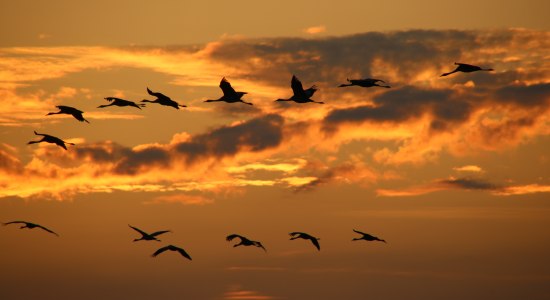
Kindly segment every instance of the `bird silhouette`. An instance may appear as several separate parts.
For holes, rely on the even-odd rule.
[[[55,107],[59,108],[59,112],[51,112],[47,114],[46,115],[46,116],[56,114],[65,114],[72,115],[73,117],[79,121],[89,123],[89,121],[84,118],[82,114],[83,114],[83,112],[73,107],[60,105]]]
[[[51,143],[55,144],[67,150],[66,144],[71,145],[76,145],[73,143],[69,143],[62,140],[56,137],[46,134],[41,134],[34,131],[35,136],[36,135],[43,136],[43,138],[41,140],[37,141],[31,141],[26,144],[31,144],[44,142]]]
[[[173,107],[177,109],[179,109],[179,107],[187,107],[186,105],[182,105],[177,103],[167,96],[159,92],[152,92],[148,87],[147,89],[147,93],[151,95],[156,97],[157,99],[153,100],[149,100],[145,99],[140,102],[144,102],[157,103],[161,105]]]
[[[288,99],[278,99],[274,101],[293,101],[297,103],[307,103],[311,102],[313,103],[324,104],[324,102],[316,101],[310,99],[317,90],[319,89],[314,85],[304,91],[302,84],[298,78],[294,74],[291,81],[291,87],[293,91],[293,96]]]
[[[102,105],[98,106],[98,108],[102,108],[110,106],[117,106],[121,107],[128,106],[137,107],[135,108],[141,109],[141,107],[145,107],[145,104],[136,104],[135,102],[119,98],[113,97],[105,97],[104,99],[111,102],[111,103],[106,105]]]
[[[378,86],[376,87],[390,88],[390,86],[386,85],[379,85],[378,82],[385,83],[385,81],[379,79],[367,78],[365,79],[348,79],[346,80],[350,83],[348,84],[342,84],[337,87],[341,87],[355,86],[366,87],[373,87]]]
[[[252,103],[248,102],[246,102],[241,99],[243,95],[247,94],[247,92],[236,92],[233,88],[229,82],[225,77],[223,77],[219,85],[223,92],[223,96],[218,99],[211,99],[203,101],[205,102],[216,102],[221,101],[229,103],[233,103],[240,102],[250,105],[254,105]]]
[[[51,230],[41,225],[29,222],[23,221],[10,221],[12,222],[3,223],[4,226],[11,224],[25,224],[19,228],[22,229],[26,228],[30,229],[39,228],[44,230],[57,236],[59,236],[58,234]]]
[[[363,236],[359,238],[355,238],[351,240],[353,241],[359,240],[374,241],[380,241],[386,243],[386,241],[377,237],[371,235],[354,229],[352,230],[357,233],[362,235]]]
[[[158,249],[157,251],[152,254],[152,257],[155,257],[160,254],[166,251],[175,251],[179,253],[184,257],[190,260],[192,260],[191,256],[183,249],[179,247],[173,245],[169,245]]]
[[[227,241],[231,241],[236,238],[240,238],[240,242],[234,245],[233,246],[233,247],[242,246],[253,246],[261,248],[265,251],[267,252],[267,251],[263,245],[259,242],[257,241],[253,241],[247,238],[237,234],[230,234],[232,235],[228,235],[226,238]]]
[[[307,240],[310,240],[317,249],[320,250],[320,246],[318,240],[321,240],[306,233],[300,232],[292,232],[288,234],[291,236],[290,240],[294,240],[300,238]]]
[[[491,68],[484,69],[478,66],[468,64],[460,63],[456,63],[455,61],[455,65],[457,65],[456,69],[452,71],[447,73],[443,73],[440,77],[447,76],[456,72],[463,72],[468,73],[478,71],[493,71],[493,69]]]
[[[143,231],[138,228],[132,226],[128,224],[128,226],[138,232],[142,235],[139,239],[134,239],[134,242],[142,240],[149,240],[147,241],[153,240],[161,242],[160,241],[160,240],[155,237],[157,236],[168,232],[172,232],[170,230],[166,230],[154,232],[150,234],[147,233]]]

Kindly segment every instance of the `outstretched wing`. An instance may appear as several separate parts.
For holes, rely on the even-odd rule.
[[[147,90],[148,94],[149,94],[158,98],[169,98],[163,94],[159,92],[152,92],[147,86]]]
[[[175,251],[179,252],[181,255],[190,260],[192,260],[192,259],[188,253],[183,249],[178,247],[174,247]]]
[[[463,63],[459,63],[455,62],[454,64],[458,66],[469,67],[477,67],[479,66],[475,66],[470,64]]]
[[[57,236],[59,236],[58,234],[51,230],[41,225],[38,225],[36,226],[44,230]]]
[[[294,74],[291,81],[291,87],[295,96],[300,97],[304,97],[306,96],[301,82]]]
[[[219,85],[219,86],[222,90],[224,95],[227,96],[231,96],[237,93],[236,92],[235,90],[234,90],[229,82],[224,76],[221,81]]]
[[[158,235],[160,235],[165,233],[172,232],[169,230],[165,230],[161,231],[158,231],[151,234],[150,235],[154,237]]]
[[[114,97],[105,97],[104,99],[111,102],[114,101],[127,101],[125,100],[120,98]]]
[[[259,242],[255,241],[254,243],[257,247],[261,248],[266,252],[267,252],[266,248]]]
[[[167,246],[163,247],[159,249],[151,255],[153,256],[151,257],[155,257],[160,254],[170,249],[170,246]]]
[[[128,226],[138,232],[144,236],[150,235],[145,232],[139,229],[128,224]]]
[[[63,111],[73,114],[76,113],[83,113],[83,112],[73,107],[60,105],[56,107]]]
[[[319,250],[320,250],[320,245],[317,239],[312,237],[311,239],[310,239],[314,246]]]
[[[228,235],[226,238],[227,241],[231,241],[236,238],[238,238],[242,240],[245,238],[237,234],[230,234],[232,235]]]
[[[27,222],[23,221],[10,221],[12,222],[3,223],[4,226],[11,224],[27,224]]]
[[[364,235],[369,235],[365,233],[357,230],[353,229],[354,232]]]

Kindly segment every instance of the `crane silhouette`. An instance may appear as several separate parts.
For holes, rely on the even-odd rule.
[[[179,253],[184,257],[190,260],[192,260],[191,256],[183,249],[179,247],[173,245],[169,245],[158,249],[157,251],[152,254],[152,257],[155,257],[162,253],[166,251],[174,251]]]
[[[203,101],[205,102],[216,102],[221,101],[229,103],[235,103],[239,102],[244,103],[249,105],[253,105],[252,103],[248,102],[246,102],[241,99],[243,95],[247,94],[247,92],[236,92],[233,88],[229,82],[225,77],[223,77],[219,85],[223,92],[223,96],[222,96],[218,99],[211,99]]]
[[[478,66],[462,63],[456,63],[455,61],[455,65],[457,65],[456,69],[452,71],[447,73],[443,73],[440,77],[447,76],[456,72],[463,72],[468,73],[478,71],[493,71],[493,69],[491,68],[484,69]]]
[[[228,235],[226,238],[227,241],[231,241],[236,238],[240,238],[240,242],[234,245],[233,246],[233,247],[242,246],[253,246],[261,248],[265,251],[267,252],[267,251],[263,245],[259,242],[257,241],[253,241],[243,236],[236,234],[230,234],[232,235]]]
[[[390,86],[386,85],[379,85],[378,82],[385,83],[385,81],[379,79],[367,78],[365,79],[348,79],[346,80],[350,83],[348,84],[342,84],[337,87],[341,87],[355,86],[366,87],[376,87],[391,88]]]
[[[89,121],[84,118],[82,114],[83,114],[83,112],[73,107],[60,105],[59,106],[55,106],[60,110],[57,112],[51,112],[47,114],[46,115],[46,116],[56,114],[66,114],[71,115],[76,119],[79,121],[89,123]]]
[[[11,224],[25,224],[19,228],[22,229],[26,228],[29,229],[39,228],[44,230],[57,236],[59,236],[57,233],[41,225],[29,222],[23,221],[10,221],[12,222],[3,223],[4,226]]]
[[[135,102],[119,98],[113,97],[105,97],[104,99],[111,102],[111,103],[106,105],[102,105],[98,106],[98,108],[102,108],[110,106],[117,106],[121,107],[128,106],[137,107],[135,108],[141,109],[141,107],[145,107],[145,104],[136,104]]]
[[[306,233],[300,232],[292,232],[288,234],[291,236],[290,240],[294,240],[299,238],[307,240],[310,240],[317,249],[320,250],[320,246],[318,240],[320,240],[320,239],[310,235]]]
[[[147,91],[149,95],[155,96],[157,98],[154,100],[149,100],[145,99],[140,102],[144,102],[157,103],[161,105],[173,107],[177,109],[179,109],[179,107],[186,107],[188,106],[179,104],[167,96],[159,92],[152,92],[147,86]]]
[[[37,141],[30,141],[26,144],[31,144],[44,142],[51,143],[55,144],[67,150],[66,144],[71,145],[76,145],[73,143],[69,143],[62,140],[56,137],[46,134],[41,134],[34,131],[35,136],[36,135],[43,136],[41,140]]]
[[[352,241],[362,240],[371,241],[380,241],[386,243],[386,241],[384,240],[369,234],[353,229],[353,231],[357,233],[362,235],[362,237],[358,238],[356,238],[352,239]]]
[[[134,242],[142,240],[149,240],[147,241],[153,240],[161,242],[160,241],[160,240],[155,237],[157,236],[166,233],[171,232],[170,230],[166,230],[154,232],[150,234],[147,233],[143,231],[136,227],[132,226],[128,224],[128,226],[136,231],[142,235],[139,239],[134,239]]]
[[[293,101],[297,103],[307,103],[311,102],[313,103],[324,104],[324,102],[316,101],[310,99],[317,90],[319,89],[314,85],[309,88],[304,90],[301,82],[294,74],[291,81],[291,87],[293,91],[293,96],[287,99],[278,99],[274,101]]]

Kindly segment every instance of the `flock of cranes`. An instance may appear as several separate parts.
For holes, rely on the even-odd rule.
[[[233,245],[233,247],[244,246],[252,246],[260,248],[267,252],[267,249],[263,246],[261,242],[252,240],[239,234],[230,234],[225,239],[230,242],[238,238],[239,242]],[[173,232],[170,230],[162,230],[151,233],[148,233],[134,226],[128,224],[129,227],[139,233],[141,237],[134,239],[133,242],[144,241],[154,241],[161,242],[157,237],[163,234]],[[290,240],[300,239],[309,240],[318,251],[320,251],[320,246],[319,242],[320,238],[315,237],[309,234],[302,232],[292,232],[288,234],[291,236]],[[192,260],[191,256],[182,248],[174,245],[167,245],[156,250],[152,255],[153,258],[166,251],[172,251],[177,252],[182,256],[190,260]],[[12,222],[3,223],[4,226],[11,224],[23,224],[20,229],[28,228],[29,229],[39,228],[59,237],[57,233],[41,225],[25,221],[10,221]],[[386,241],[375,236],[353,229],[353,231],[361,235],[361,237],[352,239],[352,241],[364,240],[367,241],[378,241],[386,243]]]
[[[178,103],[167,96],[159,92],[154,92],[147,88],[148,94],[157,98],[154,100],[145,99],[138,103],[132,101],[114,97],[103,98],[111,103],[97,107],[102,108],[110,106],[117,106],[121,107],[128,106],[134,107],[140,109],[146,105],[143,103],[155,103],[177,109],[188,106]],[[293,95],[287,99],[278,99],[274,101],[292,101],[298,103],[310,103],[325,104],[322,102],[310,99],[318,89],[315,85],[307,89],[304,89],[302,83],[297,77],[293,75],[291,81],[291,87],[293,91]],[[212,102],[243,103],[249,105],[254,105],[241,99],[247,92],[236,91],[231,85],[228,80],[224,77],[219,84],[223,94],[220,98],[206,100],[203,102]],[[391,88],[383,80],[371,78],[363,79],[347,79],[348,83],[339,85],[338,87],[345,87],[356,86],[368,88],[373,87]],[[239,234],[231,234],[226,237],[226,241],[240,240],[232,247],[245,246],[252,246],[260,248],[267,251],[261,242],[252,240]],[[171,232],[170,230],[164,230],[148,233],[136,227],[127,225],[142,236],[133,240],[135,241],[160,241],[157,237],[163,234]],[[59,112],[51,112],[46,115],[61,114],[66,114],[71,115],[79,121],[90,123],[83,116],[83,112],[75,108],[67,106],[58,105]],[[42,136],[40,140],[27,142],[31,144],[45,142],[54,144],[67,150],[66,145],[74,145],[58,138],[47,134],[38,133],[34,131],[35,135]],[[441,74],[441,77],[447,76],[457,72],[493,71],[493,69],[480,67],[462,63],[454,63],[458,66],[453,71]],[[153,258],[167,251],[177,252],[182,256],[190,260],[193,258],[182,248],[172,245],[168,245],[158,249],[152,254]],[[300,239],[309,240],[317,250],[320,250],[319,238],[303,232],[290,232],[291,240]],[[5,223],[3,225],[16,224],[23,224],[20,228],[27,228],[28,229],[39,228],[57,236],[60,236],[53,231],[43,226],[29,222],[23,221],[14,221]],[[362,236],[352,239],[352,241],[364,240],[367,241],[377,241],[386,243],[386,241],[375,236],[353,229],[354,232]]]
[[[101,105],[97,107],[100,108],[115,106],[123,107],[128,106],[140,109],[145,106],[145,103],[155,103],[177,109],[188,106],[176,102],[169,97],[159,92],[153,92],[147,86],[147,93],[157,98],[154,100],[143,99],[140,103],[115,97],[104,97],[111,104]],[[290,98],[274,100],[279,102],[288,101],[299,103],[311,103],[324,104],[324,102],[316,101],[311,98],[319,88],[314,85],[305,90],[300,80],[293,74],[291,81],[291,86],[293,94]],[[248,92],[236,91],[227,79],[223,77],[219,85],[223,93],[221,97],[217,99],[208,99],[203,102],[243,103],[249,105],[253,105],[253,103],[244,101],[242,98]],[[375,87],[390,88],[384,80],[372,78],[367,78],[363,79],[347,79],[348,83],[339,85],[338,87],[345,87],[356,86],[368,88]],[[60,110],[57,112],[51,112],[46,115],[63,114],[71,115],[79,121],[90,123],[83,116],[83,112],[75,108],[68,106],[60,105],[56,107]],[[441,77],[450,75],[457,72],[463,72],[468,73],[478,71],[494,71],[490,68],[483,68],[473,65],[461,63],[454,63],[458,66],[452,71],[447,73],[443,73]],[[66,144],[74,145],[54,136],[44,134],[40,134],[35,131],[35,134],[43,136],[41,140],[27,142],[31,144],[45,142],[55,144],[67,150]]]

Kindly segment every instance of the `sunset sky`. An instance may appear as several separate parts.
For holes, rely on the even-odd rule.
[[[20,230],[18,225],[0,226],[0,299],[524,299],[550,299],[550,25],[548,1],[429,1],[168,1],[0,1],[0,222],[22,220],[41,224],[60,234],[60,238],[39,229]],[[138,102],[149,98],[147,87],[189,107],[178,109],[149,103],[142,109],[112,106],[98,109],[111,96]],[[295,74],[307,88],[315,84],[319,89],[312,98],[325,104],[274,103],[274,99],[291,97],[290,80]],[[254,105],[203,102],[223,95],[218,85],[224,76],[236,90],[249,93],[242,98]],[[348,79],[381,78],[392,88],[337,87]],[[252,247],[234,247],[224,238],[234,232],[262,242],[268,252]],[[49,143],[26,145],[36,137],[32,131],[49,134],[76,144],[65,150]],[[48,115],[60,104],[82,109],[89,125],[66,115]],[[170,251],[151,259],[152,252],[169,243],[184,248],[193,258],[192,262]],[[320,238],[321,252],[304,240],[289,241],[289,231],[303,231]],[[147,231],[172,230],[155,241],[132,241],[140,236],[128,224]],[[456,68],[457,61],[495,70],[439,76]],[[356,241],[353,228],[385,239],[388,243]]]

